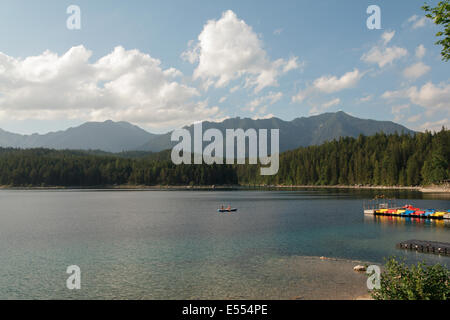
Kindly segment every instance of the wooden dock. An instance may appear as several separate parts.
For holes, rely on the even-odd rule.
[[[450,243],[430,241],[414,240],[408,240],[397,244],[397,248],[412,250],[420,252],[427,253],[437,254],[450,256]]]

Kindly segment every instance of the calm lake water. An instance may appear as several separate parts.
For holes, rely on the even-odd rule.
[[[352,272],[353,262],[317,259],[321,256],[382,264],[384,257],[395,255],[413,263],[420,260],[449,265],[450,258],[395,249],[396,242],[412,239],[450,241],[450,224],[442,221],[414,221],[402,219],[376,219],[364,217],[362,210],[363,201],[381,193],[377,191],[314,190],[300,191],[27,191],[1,190],[0,195],[0,299],[69,299],[210,299],[273,298],[277,299],[304,298],[349,298],[360,290],[365,278]],[[450,209],[450,199],[411,192],[393,192],[399,204],[410,203],[418,207]],[[66,267],[77,264],[81,269],[81,290],[70,291],[66,287]],[[236,214],[218,214],[215,209],[223,203],[240,209]]]

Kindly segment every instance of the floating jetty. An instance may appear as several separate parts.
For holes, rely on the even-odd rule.
[[[425,253],[430,253],[437,254],[446,255],[450,256],[450,243],[439,242],[431,241],[413,240],[409,240],[397,244],[397,248],[404,249],[412,250]]]
[[[398,206],[395,202],[395,200],[376,199],[364,204],[364,215],[385,216],[393,216],[398,217],[426,219],[450,220],[450,210],[430,209],[423,209],[417,208],[411,205]]]

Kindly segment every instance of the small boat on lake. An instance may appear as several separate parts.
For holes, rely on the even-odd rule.
[[[237,211],[237,208],[231,208],[231,206],[226,207],[226,209],[223,205],[216,211],[220,213],[235,212]]]

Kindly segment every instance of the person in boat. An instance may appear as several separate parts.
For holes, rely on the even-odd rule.
[[[221,205],[221,206],[220,210],[224,210],[224,205]]]
[[[227,208],[228,211],[231,211],[231,207],[230,204]]]

